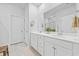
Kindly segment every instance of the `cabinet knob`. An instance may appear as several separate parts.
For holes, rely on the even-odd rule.
[[[55,49],[57,48],[53,47],[51,48]]]
[[[55,46],[54,49],[56,49]]]

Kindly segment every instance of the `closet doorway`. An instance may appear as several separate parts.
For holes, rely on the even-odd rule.
[[[19,43],[24,41],[25,33],[24,34],[25,28],[24,30],[25,25],[24,27],[25,22],[24,21],[24,17],[16,16],[12,15],[11,18],[11,39],[10,43],[12,44]]]

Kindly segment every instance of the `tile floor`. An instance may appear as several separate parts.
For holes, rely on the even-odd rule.
[[[20,44],[10,45],[9,48],[9,55],[12,56],[40,56],[38,53],[31,48],[27,47],[24,43],[18,43]]]

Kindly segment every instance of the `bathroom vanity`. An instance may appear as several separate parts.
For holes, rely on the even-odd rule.
[[[41,19],[41,18],[38,18],[38,20],[36,18],[38,17],[36,17],[35,17],[36,20],[33,21],[37,21],[33,24],[35,25],[29,28],[31,29],[30,32],[31,32],[30,35],[31,46],[39,53],[41,54],[39,55],[46,56],[79,56],[79,39],[78,35],[74,35],[70,34],[71,35],[65,34],[60,35],[62,34],[60,33],[77,33],[77,30],[74,30],[75,27],[71,26],[74,24],[72,24],[74,17],[79,15],[79,6],[78,6],[79,4],[75,4],[75,3],[72,4],[68,3],[64,3],[66,4],[61,4],[57,6],[46,12],[42,13],[43,16],[41,17],[44,18],[42,22]],[[59,32],[55,34],[52,34],[54,33],[49,34],[42,32],[45,30],[48,29],[54,29],[56,30],[52,32]],[[40,19],[39,23],[38,21],[39,19]],[[43,33],[40,33],[41,32]]]
[[[78,36],[68,35],[57,35],[59,34],[56,35],[43,33],[33,32],[29,34],[31,34],[31,46],[39,53],[43,56],[79,56],[79,39],[78,41],[79,37]]]

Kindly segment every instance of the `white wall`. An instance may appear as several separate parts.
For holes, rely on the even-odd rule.
[[[29,35],[30,37],[29,30],[29,4],[26,4],[25,7],[25,43],[29,45],[30,43],[30,38]]]
[[[5,40],[1,39],[0,40],[2,42],[4,42],[9,43],[11,36],[10,27],[11,23],[10,25],[11,17],[11,15],[20,16],[24,16],[25,14],[24,15],[25,10],[23,8],[19,8],[21,7],[17,4],[0,4],[0,21],[4,26],[6,29],[2,31],[4,32],[7,31],[6,33],[8,33],[6,34],[10,36],[4,39]],[[5,35],[5,34],[4,33],[4,35]]]
[[[31,31],[33,32],[38,31],[38,21],[39,23],[38,16],[38,8],[32,4],[29,4],[29,20],[30,24],[33,23],[35,24],[31,27],[30,28]]]
[[[62,3],[46,3],[45,5],[44,12],[47,12],[48,11],[61,4]]]
[[[45,7],[45,4],[41,4],[39,8],[38,9],[38,16],[39,14],[38,18],[39,22],[39,27],[38,25],[39,29],[40,32],[44,31],[44,27],[45,23],[44,25],[45,20],[44,19],[44,11],[43,11]],[[43,26],[43,27],[42,28],[42,26]]]
[[[44,29],[45,28],[41,26],[44,25],[44,11],[43,11],[45,6],[43,5],[45,4],[43,4],[38,7],[34,6],[36,5],[30,4],[29,5],[29,19],[30,23],[32,21],[34,21],[34,26],[29,29],[33,32],[34,31],[38,32],[42,32]]]

